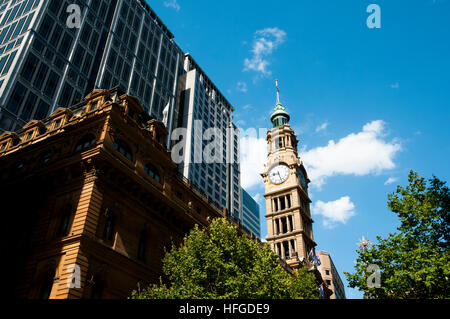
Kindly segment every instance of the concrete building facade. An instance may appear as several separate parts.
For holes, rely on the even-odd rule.
[[[186,53],[184,63],[184,73],[180,75],[178,88],[176,112],[174,119],[175,127],[187,129],[187,135],[183,141],[178,140],[172,141],[172,145],[183,142],[184,148],[183,159],[179,166],[180,173],[192,182],[221,206],[227,208],[233,218],[237,220],[242,220],[242,197],[240,185],[240,169],[239,156],[240,152],[239,131],[232,122],[233,107],[190,55]]]

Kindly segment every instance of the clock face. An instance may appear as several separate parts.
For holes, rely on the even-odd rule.
[[[288,166],[284,165],[279,165],[272,168],[269,173],[269,180],[274,184],[281,184],[285,181],[286,181],[289,175],[289,170]]]
[[[303,189],[306,189],[307,184],[306,181],[305,177],[301,169],[298,169],[297,172],[300,180],[301,186],[302,184]]]

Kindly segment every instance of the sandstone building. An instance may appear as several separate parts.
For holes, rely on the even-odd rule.
[[[196,224],[206,226],[212,218],[227,216],[226,210],[215,206],[209,197],[197,191],[190,182],[179,175],[165,144],[168,132],[162,123],[151,119],[137,99],[123,93],[118,89],[93,91],[82,102],[67,109],[60,108],[41,121],[31,121],[16,133],[6,132],[0,136],[0,194],[2,205],[5,243],[8,257],[6,287],[17,298],[127,298],[138,283],[146,284],[160,282],[162,258],[166,249],[171,247],[172,243],[179,244],[186,233]],[[78,273],[80,286],[76,287]]]
[[[289,124],[290,116],[280,102],[277,83],[277,103],[271,118],[273,128],[267,131],[268,155],[265,171],[261,174],[265,184],[266,215],[268,231],[266,240],[270,244],[273,251],[288,265],[295,270],[301,267],[306,267],[315,273],[318,284],[322,287],[325,298],[332,294],[325,284],[321,275],[317,268],[314,251],[316,244],[314,240],[312,225],[314,221],[311,217],[310,206],[311,201],[308,195],[308,187],[309,181],[307,173],[297,151],[299,141]]]
[[[318,268],[325,282],[328,287],[333,293],[330,298],[333,299],[345,299],[345,290],[344,285],[334,264],[329,253],[321,251],[316,254],[320,258],[321,264]]]
[[[313,235],[312,226],[313,221],[310,214],[310,205],[311,201],[308,196],[308,179],[306,171],[298,155],[297,148],[299,142],[294,132],[289,125],[290,116],[280,102],[278,97],[276,106],[271,118],[273,128],[267,132],[268,152],[268,158],[265,172],[262,175],[265,184],[266,214],[268,231],[267,240],[271,245],[273,251],[290,265],[297,266],[301,260],[307,260],[309,254],[316,246]]]

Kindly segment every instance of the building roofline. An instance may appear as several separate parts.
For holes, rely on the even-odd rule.
[[[149,12],[151,17],[154,19],[164,32],[170,39],[173,39],[175,37],[171,31],[168,28],[162,21],[154,11],[145,0],[139,0],[142,6]]]
[[[184,56],[189,59],[189,60],[194,66],[197,71],[201,73],[207,82],[214,88],[221,98],[225,101],[226,105],[233,113],[235,109],[228,100],[221,92],[210,78],[203,70],[194,59],[190,53],[185,53]]]

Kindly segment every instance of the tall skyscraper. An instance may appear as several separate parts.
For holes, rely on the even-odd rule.
[[[170,108],[168,127],[170,132],[178,75],[182,71],[183,53],[174,41],[173,35],[144,0],[0,0],[0,131],[16,131],[31,119],[42,119],[60,106],[67,107],[79,101],[95,88],[109,88],[119,86],[128,93],[138,98],[148,114],[161,121],[163,111],[168,104]],[[79,27],[70,28],[70,20],[78,14],[68,7],[74,4],[80,7]]]
[[[17,131],[31,119],[43,119],[60,107],[67,107],[80,101],[95,88],[108,89],[118,86],[128,94],[137,97],[147,113],[156,119],[162,120],[167,109],[167,128],[170,133],[176,127],[186,127],[191,137],[203,130],[195,130],[194,120],[200,120],[204,129],[215,127],[223,134],[221,153],[225,159],[217,163],[196,165],[193,157],[202,155],[193,151],[195,147],[204,147],[208,144],[205,139],[195,145],[193,137],[187,141],[187,151],[182,174],[207,194],[220,207],[226,207],[236,220],[242,220],[242,204],[240,186],[239,145],[239,133],[232,121],[233,108],[189,54],[185,55],[174,40],[174,36],[144,0],[0,0],[0,133],[7,131]],[[182,95],[191,92],[190,99],[185,105],[176,100],[177,92]],[[73,10],[73,4],[80,8],[79,25],[74,28],[77,12]]]
[[[188,132],[185,141],[183,160],[179,167],[181,174],[191,181],[214,201],[222,207],[226,207],[235,220],[241,220],[241,208],[242,204],[240,182],[239,145],[239,132],[232,122],[233,107],[190,55],[185,55],[184,69],[185,73],[180,76],[178,88],[178,94],[175,118],[176,127],[185,128]]]
[[[253,233],[257,238],[261,238],[260,211],[260,207],[258,203],[252,198],[248,192],[242,189],[242,226],[249,232]]]

